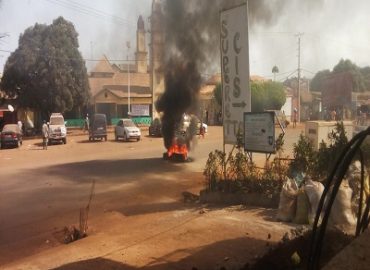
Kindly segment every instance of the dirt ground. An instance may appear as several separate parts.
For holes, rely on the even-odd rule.
[[[268,251],[293,225],[274,221],[275,210],[239,206],[229,207],[201,205],[196,203],[183,203],[182,191],[197,193],[205,186],[202,171],[209,152],[215,149],[222,149],[222,132],[220,127],[210,127],[206,139],[199,139],[197,147],[191,154],[193,161],[185,164],[164,161],[160,158],[164,149],[161,138],[144,137],[141,142],[88,142],[86,136],[70,136],[67,145],[53,145],[46,151],[41,150],[38,140],[25,141],[21,149],[8,149],[0,151],[1,168],[0,195],[0,269],[193,269],[219,269],[223,266],[227,269],[238,269],[248,262]],[[66,245],[59,240],[64,226],[78,225],[79,209],[86,206],[93,179],[96,184],[88,222],[88,237]],[[301,130],[287,129],[288,146]]]

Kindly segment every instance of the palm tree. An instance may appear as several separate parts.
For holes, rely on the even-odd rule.
[[[276,73],[279,73],[279,70],[277,66],[275,65],[274,67],[273,65],[272,72],[274,75],[274,82],[276,79]]]

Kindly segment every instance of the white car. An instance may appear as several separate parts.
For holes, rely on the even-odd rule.
[[[127,141],[131,139],[136,139],[138,142],[141,138],[141,132],[140,130],[131,119],[120,119],[115,127],[115,140],[117,141],[121,138],[122,138],[126,141]]]
[[[50,144],[55,141],[63,142],[65,145],[67,142],[67,131],[63,115],[60,113],[52,113],[50,117],[49,126],[49,142]]]

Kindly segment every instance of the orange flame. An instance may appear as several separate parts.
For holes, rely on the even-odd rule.
[[[187,159],[188,151],[186,144],[178,145],[180,144],[174,144],[167,150],[168,157],[170,157],[175,154],[177,155],[181,155],[185,158],[183,159]]]

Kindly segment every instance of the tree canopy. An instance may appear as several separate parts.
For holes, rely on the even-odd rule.
[[[251,106],[252,112],[261,112],[267,110],[280,110],[286,101],[286,97],[284,91],[283,84],[276,82],[269,81],[263,82],[257,82],[251,81]],[[218,104],[221,105],[222,103],[222,93],[221,84],[218,84],[214,90],[214,96]]]
[[[352,75],[353,85],[353,92],[362,92],[370,89],[370,67],[361,68],[351,61],[347,59],[341,59],[338,63],[333,69],[332,71],[328,70],[324,70],[317,72],[311,81],[311,89],[314,91],[322,91],[325,86],[325,81],[329,78],[336,74],[347,72]]]
[[[286,97],[284,92],[284,88],[282,83],[269,81],[263,82],[251,82],[251,102],[252,102],[251,106],[252,112],[260,112],[266,110],[280,110],[286,101]]]
[[[18,48],[11,54],[6,63],[2,80],[2,88],[8,96],[16,98],[18,105],[23,108],[34,109],[41,112],[45,118],[52,112],[65,112],[87,104],[90,98],[87,72],[84,61],[78,49],[78,35],[72,23],[67,21],[62,16],[53,21],[52,25],[36,24],[29,28],[20,36]]]

